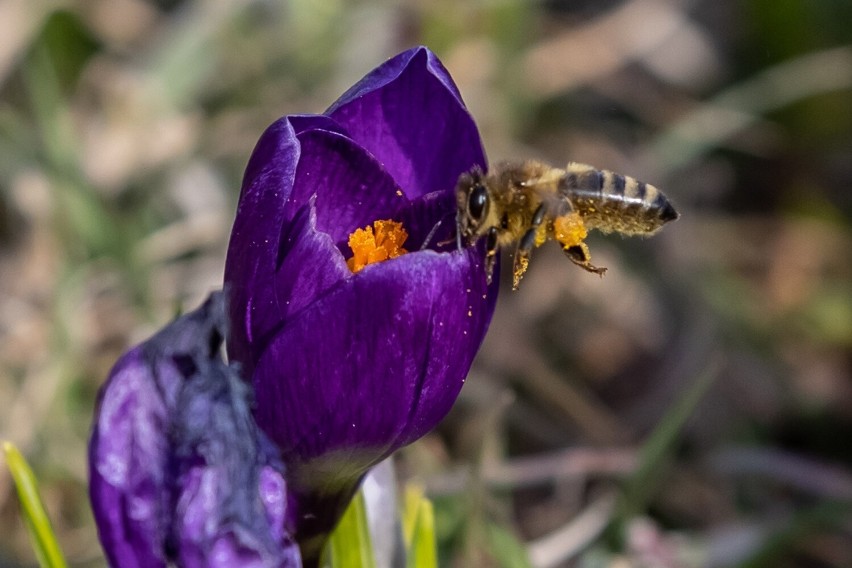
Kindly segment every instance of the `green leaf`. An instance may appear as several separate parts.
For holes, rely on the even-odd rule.
[[[330,538],[326,553],[330,568],[375,568],[375,563],[366,512],[366,508],[363,491],[359,491],[348,507],[341,520]]]
[[[63,568],[67,566],[57,542],[48,517],[38,492],[37,482],[31,469],[17,448],[11,442],[3,442],[3,449],[9,469],[15,484],[25,520],[32,539],[39,565],[45,568]]]

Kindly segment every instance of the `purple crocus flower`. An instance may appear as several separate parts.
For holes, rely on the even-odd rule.
[[[255,420],[280,449],[288,470],[289,522],[302,549],[305,565],[314,564],[327,537],[367,470],[399,448],[419,439],[439,422],[453,405],[492,316],[497,289],[486,284],[481,248],[456,249],[454,188],[461,173],[486,165],[478,131],[448,73],[432,52],[422,46],[392,58],[352,87],[322,115],[287,116],[274,123],[262,136],[247,167],[227,258],[225,277],[231,320],[228,353],[239,362],[256,390]],[[398,222],[408,234],[402,250],[353,274],[348,265],[350,235],[383,219]],[[376,223],[376,237],[384,230]]]
[[[220,293],[196,311],[178,319],[149,340],[128,352],[118,361],[100,393],[90,448],[90,495],[100,538],[111,566],[156,568],[176,564],[183,567],[207,567],[300,568],[299,549],[284,531],[287,493],[281,464],[272,445],[255,426],[249,407],[247,386],[219,355],[224,330],[225,310]]]

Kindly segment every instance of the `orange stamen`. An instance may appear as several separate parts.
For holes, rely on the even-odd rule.
[[[403,228],[402,223],[390,220],[377,220],[370,226],[356,230],[350,235],[348,243],[353,253],[353,257],[347,260],[347,265],[353,273],[357,273],[368,265],[397,257],[408,252],[402,247],[408,236],[407,231]]]

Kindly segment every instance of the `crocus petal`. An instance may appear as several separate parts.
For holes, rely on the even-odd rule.
[[[494,294],[489,294],[480,269],[473,268],[482,260],[475,250],[449,254],[424,251],[365,268],[357,277],[342,283],[290,319],[266,348],[253,377],[257,397],[256,418],[261,427],[278,444],[288,465],[298,471],[300,465],[322,456],[334,455],[336,474],[344,477],[376,463],[392,451],[425,434],[446,414],[460,389],[490,317]],[[311,483],[323,483],[311,467]]]
[[[367,470],[397,449],[426,434],[446,415],[458,394],[493,311],[496,294],[485,285],[481,250],[470,249],[452,253],[421,251],[367,267],[356,276],[340,283],[289,319],[266,348],[252,376],[257,398],[255,414],[258,423],[279,447],[288,466],[288,489],[293,497],[290,527],[301,548],[305,563],[318,558],[324,542]]]
[[[174,508],[173,535],[180,565],[189,568],[210,566],[295,567],[300,565],[296,547],[278,528],[269,525],[269,520],[281,518],[280,511],[266,511],[265,506],[269,501],[269,462],[277,461],[254,424],[248,404],[248,387],[231,368],[219,362],[210,366],[191,378],[181,391],[177,406],[180,411],[173,421],[172,431],[175,447],[172,463],[176,474],[176,504]],[[267,470],[263,497],[260,490],[261,470]],[[282,477],[278,489],[285,489]]]
[[[450,251],[456,251],[455,228],[455,208],[456,198],[452,193],[442,191],[422,195],[398,212],[395,216],[403,225],[410,235],[406,244],[409,250],[417,251],[423,249]]]
[[[288,217],[316,194],[317,228],[326,233],[336,242],[344,242],[355,229],[368,225],[377,219],[388,218],[407,201],[395,181],[369,153],[350,139],[335,133],[322,130],[308,130],[298,136],[302,150],[293,191],[285,209]]]
[[[280,318],[274,307],[276,299],[274,280],[279,259],[277,251],[286,215],[284,204],[292,191],[300,151],[300,147],[292,126],[288,120],[283,119],[274,123],[264,132],[255,148],[246,170],[238,207],[229,245],[225,269],[231,332],[228,348],[232,358],[243,363],[257,359],[260,340],[256,338],[280,325]]]
[[[209,346],[199,346],[199,337],[208,337],[216,332],[216,306],[209,302],[202,308],[186,316],[147,342],[128,352],[116,363],[107,382],[101,390],[89,449],[90,469],[90,494],[102,544],[112,566],[166,566],[165,548],[170,520],[171,486],[167,467],[171,456],[168,434],[171,428],[172,416],[184,379],[184,371],[173,358],[182,353],[191,359]]]
[[[226,365],[218,355],[225,327],[223,298],[219,293],[198,310],[175,321],[151,339],[121,358],[101,391],[90,448],[90,488],[93,510],[106,555],[111,566],[164,566],[176,563],[186,567],[243,565],[270,568],[298,568],[301,564],[298,548],[284,531],[286,486],[277,452],[255,425],[248,404],[248,388],[234,368]]]
[[[109,381],[116,387],[102,390],[99,402],[99,416],[90,444],[91,467],[90,480],[90,494],[102,544],[111,564],[132,567],[157,567],[167,565],[164,553],[169,498],[165,476],[168,453],[163,433],[168,424],[168,406],[165,400],[174,389],[173,381],[165,377],[161,394],[151,389],[151,375],[141,354],[141,349],[137,348],[124,356],[116,365]]]
[[[326,233],[317,230],[315,202],[313,198],[306,204],[301,207],[281,237],[278,253],[280,258],[279,265],[275,273],[272,287],[274,302],[268,306],[254,304],[255,308],[273,311],[278,317],[278,326],[271,331],[275,333],[292,315],[306,306],[332,286],[345,279],[351,277],[351,272],[331,237]],[[252,371],[246,370],[249,377]]]
[[[346,136],[347,132],[341,125],[331,118],[325,115],[289,115],[281,120],[289,121],[296,135],[309,131],[319,130]]]
[[[249,375],[266,339],[292,311],[308,303],[337,279],[351,275],[339,253],[326,246],[330,242],[342,247],[351,232],[380,218],[390,218],[409,203],[395,182],[367,151],[339,133],[330,118],[301,116],[279,121],[264,133],[249,164],[229,248],[225,276],[231,298],[231,319],[240,333],[234,333],[229,348],[234,359],[243,362]],[[298,243],[299,252],[317,254],[313,257],[300,254],[287,258],[292,251],[295,234],[304,234],[304,218],[296,219],[301,209],[310,200],[315,208],[313,224],[331,240],[313,233],[309,243]],[[262,166],[262,160],[272,160],[274,165]]]
[[[452,191],[460,173],[476,165],[485,168],[486,162],[476,125],[463,103],[454,83],[444,67],[430,50],[420,47],[405,52],[393,58],[369,74],[331,106],[326,113],[346,129],[349,137],[371,152],[380,161],[410,199],[435,191]]]

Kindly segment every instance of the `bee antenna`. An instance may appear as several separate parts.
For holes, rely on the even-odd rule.
[[[429,245],[440,227],[444,219],[451,214],[448,213],[443,217],[436,222],[425,238],[420,248],[421,251],[426,249]],[[437,244],[440,246],[447,243],[445,241]]]
[[[425,238],[420,248],[421,251],[426,249],[430,243],[435,234],[442,223],[442,220],[438,220]]]

